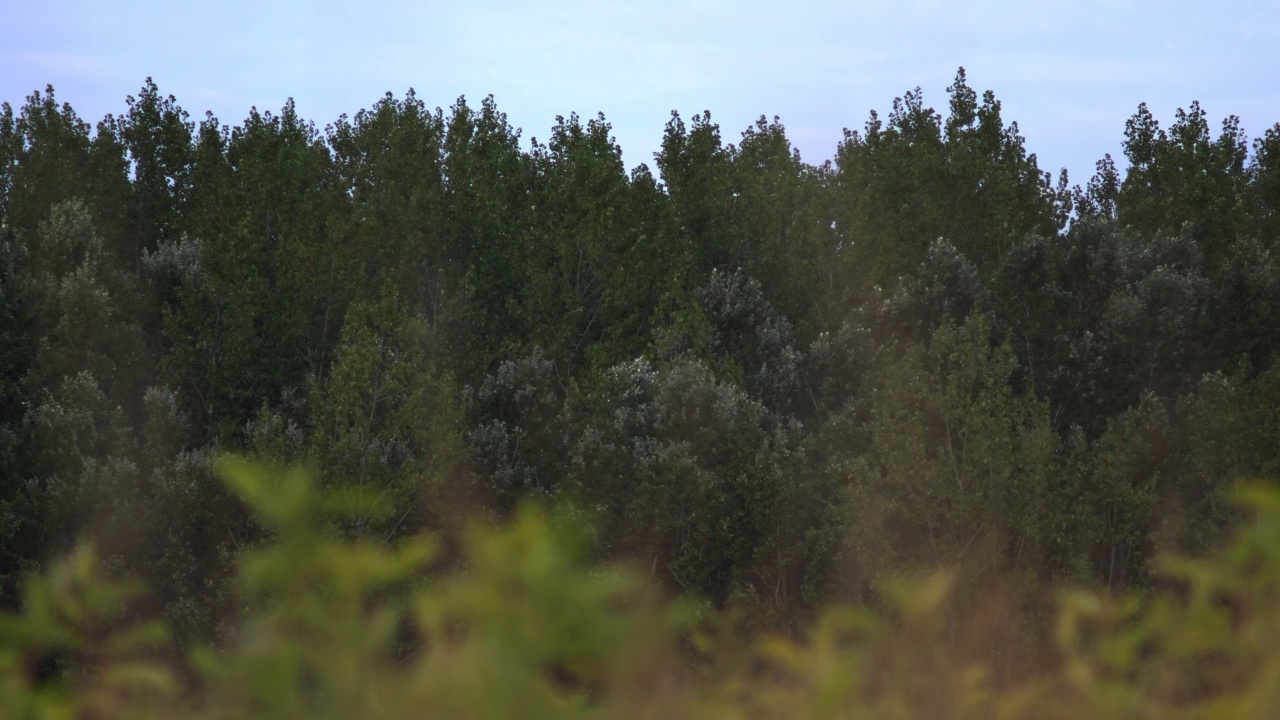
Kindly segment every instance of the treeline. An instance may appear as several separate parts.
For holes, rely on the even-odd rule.
[[[992,93],[978,94],[958,72],[943,116],[912,91],[840,142],[831,163],[804,164],[778,121],[763,118],[730,143],[708,114],[671,117],[654,164],[627,172],[605,119],[559,118],[544,141],[523,142],[491,99],[431,110],[410,91],[320,129],[287,106],[228,127],[209,114],[198,123],[151,82],[93,129],[48,89],[0,111],[0,591],[14,605],[20,576],[83,539],[95,540],[108,567],[142,575],[159,594],[156,609],[182,637],[213,638],[232,611],[234,558],[270,534],[213,478],[212,457],[227,450],[318,468],[322,485],[360,488],[377,502],[356,503],[335,531],[389,543],[430,531],[449,536],[478,509],[502,519],[524,498],[569,502],[592,522],[596,559],[631,558],[656,582],[717,607],[742,609],[761,626],[790,627],[830,600],[870,599],[884,576],[923,566],[962,567],[961,588],[1011,587],[1035,617],[1040,587],[1053,580],[1124,590],[1149,586],[1157,552],[1206,550],[1223,536],[1235,515],[1224,499],[1238,477],[1280,475],[1280,124],[1250,144],[1234,116],[1215,129],[1196,103],[1163,129],[1143,105],[1126,125],[1124,174],[1108,156],[1083,188],[1042,171]]]

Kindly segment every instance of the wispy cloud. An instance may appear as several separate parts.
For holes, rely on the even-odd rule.
[[[99,58],[83,54],[62,52],[25,52],[17,54],[17,59],[38,72],[50,73],[82,79],[94,79],[112,75],[111,66]]]

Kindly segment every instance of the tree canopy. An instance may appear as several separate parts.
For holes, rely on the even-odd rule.
[[[1083,185],[1045,171],[992,91],[978,92],[960,68],[941,113],[915,88],[844,136],[828,163],[802,162],[779,118],[762,117],[734,138],[705,113],[671,116],[654,161],[628,172],[606,117],[559,116],[546,135],[526,142],[490,97],[432,109],[411,90],[319,128],[288,103],[230,126],[209,114],[197,121],[148,79],[122,113],[91,125],[47,88],[0,110],[0,605],[17,606],[20,578],[83,539],[96,542],[106,563],[141,574],[157,594],[157,611],[190,642],[216,639],[232,606],[235,561],[274,533],[213,478],[213,460],[225,451],[313,467],[321,487],[360,488],[334,532],[383,544],[438,532],[452,561],[467,517],[508,518],[528,499],[575,509],[591,528],[590,561],[633,560],[656,586],[773,629],[798,628],[834,600],[870,601],[890,574],[944,566],[965,568],[960,593],[1003,582],[1026,590],[1064,581],[1119,592],[1152,588],[1160,552],[1206,552],[1230,532],[1237,513],[1225,500],[1239,478],[1280,474],[1280,123],[1250,142],[1234,115],[1213,130],[1207,111],[1194,102],[1163,129],[1144,104],[1123,127],[1124,160],[1104,157]]]

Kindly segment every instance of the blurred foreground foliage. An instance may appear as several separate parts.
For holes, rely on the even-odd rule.
[[[957,604],[957,570],[885,580],[875,606],[829,605],[802,634],[743,638],[739,621],[691,603],[665,600],[637,569],[589,562],[591,529],[578,512],[524,505],[502,527],[476,521],[453,548],[432,537],[409,537],[394,544],[342,537],[342,518],[376,512],[377,501],[354,486],[318,491],[309,471],[223,457],[217,474],[264,526],[263,540],[239,556],[235,611],[220,642],[182,649],[149,608],[143,587],[110,573],[89,545],[27,580],[21,612],[0,616],[0,713],[9,718],[148,717],[374,718],[379,717],[966,717],[1182,717],[1261,718],[1280,714],[1280,492],[1269,486],[1242,486],[1236,496],[1246,511],[1232,540],[1209,558],[1163,557],[1154,586],[1138,595],[1058,590],[1056,621],[1040,664],[1014,676],[1000,673],[964,629],[978,621]]]

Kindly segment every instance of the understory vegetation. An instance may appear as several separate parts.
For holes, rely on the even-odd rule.
[[[135,609],[147,596],[137,584],[107,577],[93,547],[82,547],[27,584],[23,615],[0,616],[0,702],[10,717],[231,717],[304,718],[453,717],[996,718],[1273,717],[1280,689],[1280,492],[1252,485],[1241,492],[1251,519],[1222,551],[1202,560],[1166,556],[1158,562],[1159,591],[1119,596],[1080,590],[1058,592],[1052,627],[1052,660],[1010,677],[985,646],[1004,620],[956,602],[956,570],[888,580],[875,607],[836,603],[825,607],[800,639],[768,634],[744,643],[735,626],[742,619],[708,614],[694,603],[663,601],[636,566],[588,564],[590,526],[570,512],[546,512],[524,504],[502,528],[477,522],[464,531],[456,569],[442,572],[440,538],[425,535],[391,544],[337,539],[332,523],[374,503],[354,488],[318,494],[309,474],[225,458],[218,472],[272,537],[236,558],[235,618],[222,643],[175,649],[171,629]]]
[[[828,163],[804,163],[777,118],[762,118],[730,143],[708,113],[672,116],[654,162],[628,171],[605,118],[566,117],[527,144],[490,99],[432,110],[410,90],[320,129],[287,106],[228,127],[210,114],[197,122],[151,81],[93,129],[49,89],[0,108],[0,609],[0,705],[22,716],[378,716],[429,710],[444,716],[948,716],[1001,717],[1266,716],[1280,707],[1280,554],[1280,246],[1280,123],[1250,141],[1234,116],[1215,127],[1196,102],[1163,127],[1143,104],[1124,126],[1124,161],[1104,157],[1083,186],[1043,171],[993,93],[973,90],[961,68],[939,113],[915,89],[844,137]]]

